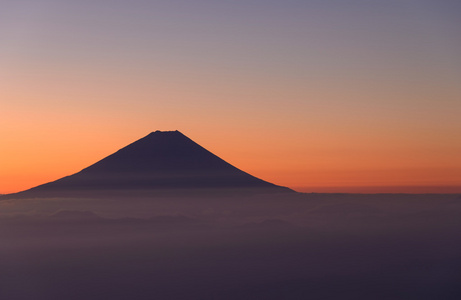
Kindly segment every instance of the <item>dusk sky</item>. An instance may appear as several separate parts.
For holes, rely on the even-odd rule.
[[[461,2],[457,0],[284,0],[211,1],[143,0],[120,1],[114,0],[0,0],[0,193],[17,192],[76,172],[155,130],[179,130],[193,140],[240,169],[270,182],[309,192],[461,192]]]

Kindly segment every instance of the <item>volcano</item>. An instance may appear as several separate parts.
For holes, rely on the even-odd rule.
[[[203,193],[223,194],[234,193],[272,193],[295,192],[290,189],[270,183],[255,177],[233,166],[199,145],[178,131],[155,131],[75,174],[33,188],[19,193],[7,195],[14,198],[21,197],[90,197],[104,195],[123,194],[130,195],[142,193],[146,195],[157,195]]]

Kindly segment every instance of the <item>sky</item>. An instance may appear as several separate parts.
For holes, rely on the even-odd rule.
[[[135,0],[129,1],[109,0],[0,0],[0,193],[17,192],[76,172],[155,130],[178,130],[212,152],[239,168],[265,180],[306,192],[461,192],[461,2],[454,0],[288,0],[284,1],[264,0],[230,1],[224,0]]]

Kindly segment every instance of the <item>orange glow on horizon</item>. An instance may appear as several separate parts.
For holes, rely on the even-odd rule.
[[[461,29],[452,1],[433,1],[415,6],[395,1],[377,1],[363,6],[360,0],[345,4],[341,1],[262,1],[257,5],[244,1],[181,1],[181,5],[172,1],[120,1],[110,7],[98,1],[11,1],[2,10],[0,61],[0,193],[16,192],[75,173],[155,130],[178,130],[218,156],[246,172],[273,183],[304,190],[364,190],[413,191],[426,189],[452,191],[461,185],[461,66],[459,56]]]
[[[427,153],[420,153],[421,157],[413,155],[412,160],[407,159],[409,153],[393,153],[388,149],[376,150],[365,152],[359,149],[350,149],[346,152],[346,144],[333,151],[327,152],[328,141],[318,140],[316,147],[306,144],[295,147],[292,143],[296,141],[293,137],[285,136],[285,143],[279,143],[276,137],[270,138],[250,134],[236,133],[223,137],[217,132],[213,132],[206,129],[192,134],[182,131],[188,136],[204,147],[240,169],[262,179],[276,184],[290,187],[301,192],[335,192],[376,193],[383,192],[396,193],[400,192],[411,193],[460,193],[459,183],[461,178],[461,169],[449,165],[449,160],[441,166],[441,159],[435,155],[431,162]],[[0,172],[0,193],[11,193],[23,190],[70,175],[92,164],[141,137],[133,137],[133,131],[120,132],[116,134],[107,134],[101,131],[93,134],[83,135],[80,128],[56,139],[56,133],[37,135],[32,132],[27,140],[17,138],[10,141],[16,148],[3,147],[0,151],[0,156],[2,168]],[[325,149],[320,149],[322,144]]]

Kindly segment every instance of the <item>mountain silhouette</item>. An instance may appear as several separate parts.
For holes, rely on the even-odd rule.
[[[231,165],[202,147],[178,131],[155,131],[75,174],[33,188],[10,196],[23,197],[58,197],[89,196],[107,193],[128,194],[141,192],[150,194],[203,192],[226,193],[232,192],[267,193],[294,192],[289,188],[278,186],[255,177]]]

